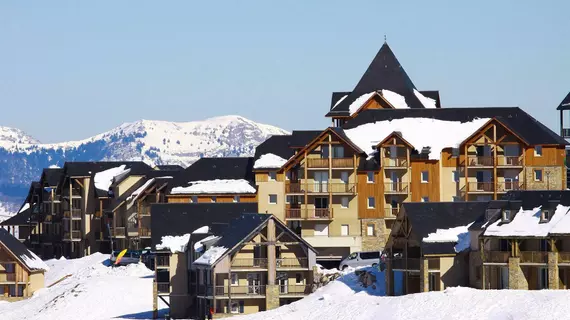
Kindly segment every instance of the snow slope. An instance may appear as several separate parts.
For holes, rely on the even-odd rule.
[[[46,282],[48,286],[67,275],[71,276],[50,288],[42,289],[29,299],[12,303],[0,302],[0,319],[20,320],[47,319],[71,319],[94,320],[121,318],[130,318],[145,319],[152,318],[152,278],[153,272],[141,264],[114,268],[108,267],[103,264],[109,256],[97,253],[84,258],[72,260],[50,260],[46,261],[50,268],[46,275]]]

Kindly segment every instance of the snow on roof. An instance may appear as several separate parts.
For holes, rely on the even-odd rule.
[[[186,187],[176,187],[171,190],[171,194],[198,194],[203,193],[216,194],[235,193],[239,194],[244,193],[256,193],[256,189],[246,180],[242,179],[234,179],[232,180],[215,180],[197,181],[189,182],[190,186]]]
[[[26,254],[23,254],[18,257],[29,267],[27,268],[29,268],[33,270],[40,270],[49,271],[49,268],[47,264],[34,253],[32,251],[28,250],[27,250]]]
[[[352,115],[360,109],[364,103],[365,103],[374,95],[378,93],[374,90],[373,92],[367,93],[362,95],[356,99],[351,103],[349,107],[349,111],[350,115]]]
[[[192,234],[205,234],[209,233],[210,228],[208,227],[210,226],[203,226],[193,231]]]
[[[190,234],[185,234],[181,236],[162,236],[160,244],[156,245],[156,250],[170,250],[172,253],[185,252],[190,238]]]
[[[425,96],[415,89],[414,88],[414,93],[418,99],[422,104],[425,108],[436,108],[436,101],[433,99]]]
[[[59,169],[60,167],[59,166],[54,164],[55,165],[50,165],[49,168],[52,169]]]
[[[271,153],[266,153],[268,154],[263,154],[259,159],[255,161],[253,168],[256,169],[277,169],[282,167],[287,161],[287,160],[283,158]]]
[[[30,206],[29,202],[26,202],[18,212],[19,213],[20,213],[30,208]]]
[[[484,233],[485,236],[514,237],[547,237],[558,223],[564,221],[562,225],[557,229],[561,231],[570,229],[568,226],[569,219],[565,219],[570,207],[559,205],[555,209],[554,213],[548,222],[540,222],[541,218],[541,207],[538,207],[531,210],[524,210],[521,208],[510,222],[504,223],[501,218],[488,226]]]
[[[570,214],[567,212],[564,216],[564,217],[559,220],[553,227],[550,231],[550,234],[570,234]]]
[[[225,247],[221,247],[211,246],[204,254],[194,261],[194,264],[211,265],[217,261],[228,249]]]
[[[345,99],[348,95],[345,95],[339,99],[335,104],[333,107],[333,109]]]
[[[203,248],[204,245],[210,245],[218,241],[218,240],[222,238],[214,235],[211,235],[199,241],[194,244],[194,250],[198,252],[201,252]]]
[[[451,242],[456,244],[454,248],[456,252],[462,252],[470,247],[470,238],[468,228],[474,223],[472,222],[465,226],[460,226],[447,229],[438,229],[433,233],[429,233],[428,236],[421,240],[425,243],[446,243]]]
[[[139,197],[155,180],[155,177],[151,179],[147,180],[144,184],[133,192],[131,194],[126,200],[130,202],[127,205],[127,209],[129,209]]]
[[[369,155],[374,153],[373,147],[392,133],[396,131],[401,133],[404,139],[406,139],[416,150],[421,151],[423,147],[431,147],[430,159],[439,159],[443,148],[457,147],[468,137],[490,120],[489,118],[475,119],[469,122],[447,121],[425,118],[402,118],[404,119],[387,120],[364,124],[352,129],[349,129],[344,131],[350,140]]]
[[[94,177],[94,184],[97,189],[102,190],[108,191],[110,187],[116,178],[124,174],[128,173],[131,169],[126,169],[126,165],[120,165],[120,166],[112,168],[96,173]]]
[[[382,95],[394,108],[399,109],[409,109],[409,107],[406,102],[405,98],[399,94],[392,91],[383,89],[382,91]]]

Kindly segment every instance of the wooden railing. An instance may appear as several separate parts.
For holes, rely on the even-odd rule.
[[[255,269],[259,268],[264,269],[262,268],[267,268],[268,264],[268,262],[267,258],[238,258],[233,260],[231,264],[233,269],[234,268],[248,268]]]
[[[307,295],[312,293],[312,285],[293,285],[287,284],[289,285],[279,285],[279,294],[282,295]]]
[[[297,208],[293,208],[291,209],[286,209],[285,218],[288,219],[302,219],[302,212],[307,211],[304,209]]]
[[[388,183],[384,183],[384,193],[407,193],[409,189],[409,183],[407,182],[392,182]]]
[[[266,292],[266,285],[248,285],[244,286],[218,286],[214,287],[214,296],[225,296],[230,294],[240,296],[264,296]],[[211,291],[210,287],[205,290],[207,293]]]
[[[471,167],[472,166],[493,166],[494,164],[494,160],[493,156],[468,156],[467,161],[467,165]]]
[[[398,208],[385,208],[384,211],[385,212],[384,217],[387,218],[396,218],[399,210]]]
[[[523,183],[519,181],[514,181],[510,182],[501,182],[497,183],[497,192],[505,192],[513,190],[523,190],[525,189]]]
[[[354,168],[354,158],[331,158],[330,163],[328,158],[306,158],[307,168],[329,168],[329,163],[331,168]]]
[[[157,255],[155,259],[156,259],[156,263],[157,267],[169,267],[169,256],[167,255]]]
[[[305,184],[303,184],[295,182],[296,183],[287,183],[285,186],[285,192],[288,193],[304,193],[305,191]]]
[[[281,258],[276,260],[277,266],[277,268],[307,268],[308,266],[308,259],[306,258]]]
[[[310,168],[328,168],[329,166],[329,159],[327,158],[308,158],[306,159],[307,163],[307,167]]]
[[[80,209],[70,209],[72,210],[64,211],[64,218],[70,219],[68,218],[77,219],[81,219],[82,217],[82,210]]]
[[[485,254],[485,262],[496,263],[508,263],[509,256],[510,254],[509,252],[499,251],[490,251]]]
[[[520,256],[520,263],[548,263],[548,252],[536,251],[521,251]]]
[[[150,228],[140,227],[139,230],[139,236],[142,237],[149,237],[151,236],[151,232]]]
[[[66,240],[72,239],[76,240],[80,240],[82,237],[81,231],[72,231],[70,232],[64,232],[63,239]]]
[[[406,157],[398,157],[394,158],[387,157],[383,158],[382,163],[383,167],[408,167],[409,165],[408,161]]]
[[[354,166],[354,159],[352,158],[332,158],[332,168],[353,168]]]
[[[522,156],[500,156],[498,157],[497,158],[497,165],[500,166],[522,166],[523,164]]]
[[[494,192],[494,182],[468,182],[468,191],[471,192]]]
[[[288,193],[345,193],[356,194],[356,184],[352,183],[316,183],[312,182],[307,184],[301,183],[290,183],[286,184],[285,188],[285,192]]]
[[[114,237],[118,237],[120,236],[124,237],[126,233],[126,228],[124,227],[115,227],[111,229],[112,234]]]
[[[311,220],[328,219],[332,219],[333,215],[331,209],[326,208],[322,209],[316,208],[317,209],[295,208],[286,209],[285,215],[286,219],[295,220]]]

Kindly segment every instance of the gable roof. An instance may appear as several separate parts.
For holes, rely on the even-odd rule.
[[[411,108],[424,108],[424,106],[420,101],[414,92],[416,88],[412,81],[405,71],[387,43],[385,42],[382,46],[353,90],[341,101],[339,101],[344,95],[338,92],[333,93],[332,106],[330,112],[326,115],[327,117],[338,116],[350,116],[349,106],[360,97],[369,93],[380,90],[388,90],[396,93],[404,97],[407,105]],[[436,100],[436,106],[440,104]],[[429,95],[435,96],[433,92]]]
[[[253,166],[253,157],[224,157],[222,158],[201,158],[184,170],[178,173],[168,187],[169,191],[175,187],[187,187],[189,182],[196,181],[223,180],[238,180],[242,179],[252,182],[254,181]]]
[[[10,234],[7,230],[0,228],[0,244],[13,254],[15,258],[19,260],[29,271],[48,271],[49,267],[36,255],[31,251],[22,243],[17,239]]]
[[[253,213],[258,211],[257,203],[160,203],[151,205],[151,210],[153,218],[151,221],[151,240],[153,249],[162,242],[162,236],[180,236],[191,232],[203,226],[226,225],[233,219],[243,213]]]
[[[570,91],[566,96],[561,102],[557,108],[557,110],[570,110]]]
[[[15,215],[1,222],[0,221],[0,226],[26,226],[30,224],[30,221],[31,209],[28,204],[28,207],[24,209],[24,208],[20,209],[20,211]]]
[[[63,169],[65,175],[70,177],[77,176],[91,176],[98,172],[123,165],[125,165],[127,169],[131,169],[130,175],[143,175],[153,169],[145,163],[140,161],[100,161],[98,162],[66,162]]]
[[[43,169],[42,174],[40,181],[44,186],[48,186],[53,187],[57,186],[62,178],[65,171],[61,168],[47,168]]]

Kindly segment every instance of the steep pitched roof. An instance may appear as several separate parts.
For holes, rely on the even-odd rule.
[[[40,181],[44,186],[49,186],[54,187],[58,185],[62,178],[65,171],[61,168],[47,168],[43,169],[42,174]]]
[[[557,108],[557,110],[569,110],[570,108],[570,91],[566,96],[561,102]]]
[[[425,107],[420,101],[414,92],[416,88],[412,81],[405,71],[387,43],[384,43],[357,84],[351,92],[347,94],[345,98],[338,102],[344,95],[339,92],[333,93],[331,111],[325,116],[350,116],[349,106],[357,99],[363,95],[372,92],[380,90],[388,90],[396,93],[404,97],[407,105],[411,108],[423,108]],[[429,93],[432,97],[436,95]],[[435,105],[439,105],[438,101]]]
[[[30,221],[31,210],[29,207],[23,210],[22,210],[15,215],[1,222],[0,221],[0,226],[20,226],[29,225]]]
[[[131,169],[131,175],[143,175],[153,169],[143,162],[139,161],[101,161],[99,162],[66,162],[63,169],[65,175],[70,177],[77,176],[91,176],[96,173],[102,171],[115,167],[122,165],[126,165],[127,169]]]
[[[291,145],[293,139],[293,135],[275,135],[270,137],[265,141],[256,147],[256,149],[254,157],[254,161],[258,160],[262,155],[267,154],[273,154],[285,159],[289,159],[295,152]]]
[[[153,217],[151,221],[151,239],[153,248],[162,242],[162,236],[180,236],[191,232],[203,226],[217,226],[218,229],[221,225],[227,226],[230,221],[243,213],[254,213],[258,211],[257,203],[166,203],[164,204],[151,204],[151,210]]]
[[[28,270],[33,271],[45,271],[49,270],[48,266],[37,256],[31,251],[22,243],[17,239],[10,234],[7,230],[0,228],[0,243],[8,249]]]
[[[174,187],[184,186],[185,188],[192,181],[221,180],[236,180],[241,179],[253,182],[254,180],[253,167],[253,157],[225,157],[223,158],[201,158],[183,171],[179,172],[168,187],[170,191]]]

